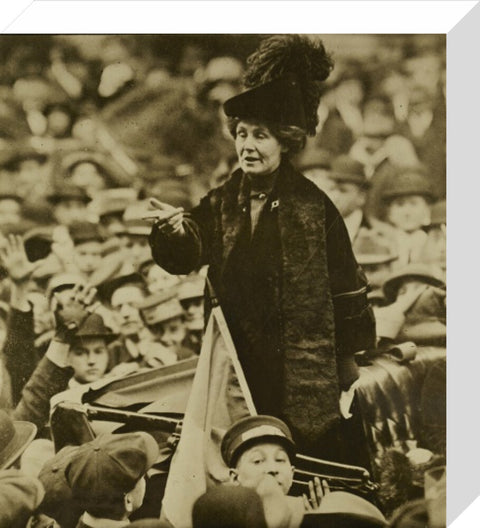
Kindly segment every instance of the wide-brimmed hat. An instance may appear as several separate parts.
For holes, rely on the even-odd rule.
[[[394,301],[396,297],[401,284],[407,279],[417,280],[424,283],[441,288],[446,286],[444,281],[438,274],[434,268],[425,264],[419,263],[412,263],[399,270],[394,272],[388,277],[386,279],[383,285],[383,292],[388,301]]]
[[[189,277],[181,282],[177,287],[177,294],[180,301],[199,298],[203,298],[204,294],[205,284],[205,280],[202,276],[195,276]]]
[[[348,155],[342,154],[334,159],[331,163],[331,170],[329,177],[333,180],[339,182],[352,183],[363,189],[366,189],[370,187],[370,183],[366,178],[363,165],[358,161]]]
[[[13,421],[10,417],[4,410],[0,410],[0,470],[10,467],[20,456],[35,436],[38,428],[32,423],[25,421]]]
[[[381,196],[385,202],[389,202],[396,198],[415,195],[422,196],[431,202],[434,198],[434,194],[425,171],[422,167],[411,168],[405,169],[400,172],[395,171],[387,175],[382,185]]]
[[[266,442],[278,443],[284,447],[289,455],[292,462],[296,451],[296,447],[289,429],[287,425],[281,420],[275,417],[266,415],[258,415],[243,418],[234,423],[226,433],[222,440],[221,447],[222,458],[228,467],[235,467],[240,455],[247,449],[259,443]]]
[[[247,59],[247,67],[244,78],[246,91],[227,100],[223,106],[225,114],[229,117],[254,120],[282,126],[294,126],[303,130],[309,135],[315,135],[318,119],[317,110],[320,98],[320,81],[325,81],[334,66],[321,41],[298,35],[289,35],[275,35],[263,40],[256,51]]]

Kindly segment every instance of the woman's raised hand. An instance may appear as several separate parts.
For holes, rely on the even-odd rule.
[[[160,230],[166,234],[184,235],[185,231],[183,226],[184,210],[182,207],[177,208],[153,198],[149,199],[151,212],[143,218],[153,220]]]

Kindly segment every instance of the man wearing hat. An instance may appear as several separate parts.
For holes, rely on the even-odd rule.
[[[88,220],[88,212],[87,205],[91,200],[84,190],[79,187],[69,184],[64,183],[58,185],[51,194],[46,197],[53,209],[53,215],[58,224],[68,226],[75,222],[83,222]]]
[[[107,346],[118,337],[105,327],[102,317],[93,312],[84,322],[71,341],[67,362],[73,369],[73,376],[69,382],[69,388],[80,384],[91,383],[103,377],[107,371],[110,358]]]
[[[104,241],[97,224],[90,222],[72,222],[69,227],[69,233],[73,243],[73,265],[84,277],[84,279],[88,281],[92,274],[100,268],[102,264],[103,241]]]
[[[198,355],[201,349],[204,323],[204,300],[205,279],[197,274],[184,279],[178,286],[178,298],[184,310],[185,316],[185,324],[187,331],[187,335],[184,341],[187,347],[195,351]]]
[[[13,414],[16,419],[28,420],[34,423],[38,428],[42,428],[47,424],[50,406],[50,397],[66,389],[73,372],[69,364],[68,355],[76,334],[91,315],[91,306],[96,293],[95,289],[77,285],[74,289],[72,297],[69,302],[62,305],[58,304],[55,314],[56,328],[54,337],[51,341],[46,352],[34,370],[23,390],[21,399],[15,409]]]
[[[142,505],[146,488],[145,475],[156,461],[159,454],[158,444],[152,436],[144,432],[120,434],[104,434],[81,446],[73,452],[64,470],[65,478],[71,490],[72,499],[84,510],[76,528],[104,528],[108,526],[120,528],[129,524],[129,516]]]
[[[145,299],[139,307],[142,318],[148,328],[153,335],[157,345],[160,344],[160,347],[151,346],[145,359],[150,366],[155,366],[156,361],[162,364],[169,364],[181,360],[186,359],[194,354],[193,350],[186,347],[187,335],[187,331],[185,323],[185,314],[178,298],[176,288],[168,290],[151,295]]]
[[[124,230],[118,234],[126,249],[126,260],[122,269],[125,272],[137,271],[141,263],[151,256],[151,253],[148,241],[148,236],[151,230],[151,226],[144,218],[147,213],[148,207],[148,201],[136,201],[127,207],[123,215]]]
[[[143,277],[136,273],[130,273],[107,280],[98,286],[98,294],[101,301],[111,312],[112,321],[119,335],[117,340],[112,343],[109,348],[112,355],[112,366],[126,362],[142,362],[144,353],[142,344],[151,338],[150,332],[146,328],[140,315],[139,306],[146,297],[146,289]]]
[[[155,262],[172,274],[187,274],[209,264],[208,277],[224,313],[256,408],[260,413],[280,416],[287,421],[303,451],[315,455],[321,450],[326,458],[340,459],[340,392],[349,388],[359,375],[353,356],[355,351],[374,346],[374,320],[366,296],[366,281],[354,258],[347,230],[337,209],[323,192],[293,168],[290,158],[303,149],[307,135],[314,135],[318,123],[319,83],[328,77],[333,65],[322,43],[297,35],[276,35],[265,39],[249,59],[245,78],[248,89],[224,103],[240,166],[226,183],[210,191],[187,216],[181,210],[152,199],[155,216],[150,241]]]

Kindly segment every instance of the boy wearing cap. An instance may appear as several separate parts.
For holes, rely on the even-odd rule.
[[[152,436],[144,432],[121,434],[107,434],[98,436],[95,440],[84,444],[74,451],[64,470],[66,481],[71,488],[72,496],[76,503],[83,508],[84,512],[78,523],[76,528],[121,528],[129,524],[129,516],[142,505],[146,488],[145,475],[155,462],[159,453],[158,444]]]
[[[271,416],[259,415],[242,418],[233,424],[224,436],[221,446],[222,459],[230,469],[230,477],[233,484],[256,490],[261,497],[268,526],[323,526],[322,519],[326,526],[356,526],[351,520],[364,520],[365,524],[358,525],[366,527],[386,526],[385,519],[379,510],[367,501],[346,492],[330,492],[328,485],[325,481],[321,484],[317,477],[314,482],[309,484],[310,492],[310,500],[304,495],[303,500],[298,497],[285,497],[293,483],[294,469],[292,462],[296,453],[296,447],[289,429],[284,422]],[[349,520],[352,524],[347,523],[345,519]]]
[[[385,220],[394,227],[393,240],[397,247],[399,257],[397,263],[399,267],[404,266],[412,262],[419,262],[421,258],[421,253],[427,238],[424,228],[430,221],[430,205],[433,199],[433,194],[425,174],[421,168],[411,168],[398,173],[391,173],[385,179],[382,187],[381,196],[385,209]]]

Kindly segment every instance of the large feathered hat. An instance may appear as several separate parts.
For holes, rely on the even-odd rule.
[[[313,136],[318,122],[317,110],[321,92],[320,82],[327,79],[333,67],[333,61],[327,53],[321,41],[298,35],[275,35],[262,41],[259,47],[247,60],[247,67],[244,80],[246,91],[224,102],[224,111],[228,117],[251,118],[281,125],[296,126],[304,130],[308,135]]]

